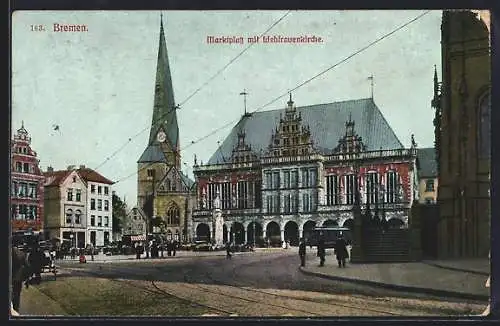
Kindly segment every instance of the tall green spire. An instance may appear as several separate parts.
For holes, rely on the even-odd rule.
[[[171,74],[170,70],[162,17],[161,16],[160,33],[157,67],[155,87],[154,104],[154,109],[149,141],[151,143],[156,143],[158,131],[161,129],[166,133],[168,141],[172,144],[174,151],[178,148],[179,129],[178,127],[174,96]]]

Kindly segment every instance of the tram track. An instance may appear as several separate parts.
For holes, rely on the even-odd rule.
[[[323,299],[307,298],[307,291],[300,291],[290,294],[269,292],[281,290],[275,289],[259,289],[259,283],[247,280],[242,284],[239,280],[240,276],[244,277],[241,270],[255,264],[255,260],[231,266],[231,260],[226,260],[221,257],[221,261],[211,261],[204,271],[200,271],[198,267],[185,267],[177,272],[178,278],[163,281],[159,279],[152,279],[149,274],[161,274],[170,271],[169,266],[151,266],[143,270],[130,266],[101,266],[99,272],[85,271],[87,273],[102,277],[111,278],[119,282],[125,282],[145,291],[153,291],[157,295],[171,296],[186,302],[204,307],[210,311],[225,316],[237,315],[242,316],[251,316],[258,312],[258,316],[326,316],[403,316],[416,315],[420,316],[427,314],[417,308],[396,307],[391,309],[385,309],[385,302],[354,295],[335,297],[339,295],[332,293],[321,293]],[[222,279],[212,272],[220,270],[225,275],[235,276],[230,281]],[[130,276],[137,277],[138,281],[122,279]],[[139,281],[147,281],[150,286],[138,285]],[[265,267],[263,272],[270,276],[269,271]],[[151,269],[155,270],[160,273],[153,273]],[[115,278],[118,273],[120,278]],[[200,284],[203,280],[207,283]],[[353,300],[357,302],[347,302]],[[277,261],[273,260],[272,264]]]
[[[161,297],[174,297],[182,302],[193,304],[201,307],[205,307],[210,312],[218,312],[229,316],[235,313],[231,311],[210,305],[205,304],[192,300],[186,298],[177,294],[173,291],[169,291],[158,287],[154,280],[138,280],[134,281],[128,280],[121,278],[107,277],[101,273],[85,270],[86,271],[79,270],[73,271],[75,269],[65,268],[72,271],[76,274],[85,275],[91,275],[100,277],[104,277],[108,280],[117,283],[126,284],[132,287],[143,291],[150,294],[157,295]],[[141,281],[146,281],[151,284],[152,288],[148,288],[147,286],[136,284]],[[137,276],[137,273],[130,273],[129,276],[133,275]],[[111,268],[108,267],[108,272]]]
[[[405,316],[407,313],[370,308],[365,305],[355,305],[351,304],[330,302],[326,303],[320,301],[302,297],[298,298],[293,296],[282,294],[272,293],[251,287],[231,284],[214,278],[213,275],[208,272],[204,272],[204,276],[212,282],[212,284],[231,288],[232,290],[236,289],[243,292],[250,293],[254,293],[260,296],[265,300],[265,297],[277,299],[284,299],[288,300],[290,305],[297,305],[308,306],[310,310],[299,309],[293,308],[289,306],[272,304],[273,306],[290,309],[305,313],[308,315],[329,316],[324,314],[329,311],[332,306],[340,308],[373,313],[372,315],[399,316]],[[231,275],[237,275],[236,271],[249,265],[253,265],[253,262],[232,267]],[[208,290],[206,285],[194,284],[189,285],[195,285],[206,291],[214,292],[213,288]],[[315,313],[310,311],[316,310],[321,312]],[[216,291],[222,293],[222,291]]]

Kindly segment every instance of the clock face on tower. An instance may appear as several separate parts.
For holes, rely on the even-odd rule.
[[[166,136],[165,132],[161,131],[157,134],[157,140],[160,142],[165,142],[166,138]]]

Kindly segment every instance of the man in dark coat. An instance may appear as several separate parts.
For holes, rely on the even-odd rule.
[[[168,240],[167,247],[167,256],[171,256],[172,254],[173,247],[173,243],[172,240]]]
[[[38,242],[33,242],[31,245],[30,251],[28,255],[28,261],[30,270],[30,274],[33,278],[33,283],[36,284],[40,284],[41,280],[41,275],[43,263],[43,252],[39,246]]]
[[[21,293],[23,284],[27,279],[29,271],[29,267],[27,263],[27,258],[25,253],[16,247],[12,247],[12,305],[14,310],[18,312],[19,310]]]
[[[172,244],[172,255],[174,256],[176,255],[176,251],[178,246],[178,243],[175,239]]]
[[[300,239],[299,248],[299,255],[301,262],[301,266],[303,267],[305,266],[306,248],[306,244],[303,238]]]
[[[136,259],[140,259],[141,254],[141,250],[140,245],[137,241],[134,246],[135,246],[136,258]]]
[[[338,263],[338,268],[344,267],[344,269],[346,264],[346,260],[348,257],[347,244],[342,234],[341,234],[336,241],[335,246],[335,252]]]
[[[320,259],[320,267],[323,267],[325,262],[325,253],[326,255],[325,248],[325,241],[323,235],[320,235],[320,238],[318,242],[317,249],[317,255]]]
[[[226,259],[231,259],[232,255],[231,254],[231,245],[229,241],[227,241],[225,246],[226,252]]]

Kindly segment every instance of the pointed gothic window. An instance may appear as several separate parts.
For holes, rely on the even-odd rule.
[[[178,209],[177,205],[173,204],[168,208],[167,213],[167,225],[179,225],[180,223],[179,209]]]
[[[478,156],[483,159],[490,158],[490,144],[491,134],[490,127],[491,129],[490,118],[491,106],[490,99],[490,95],[489,93],[483,96],[479,104],[479,113],[478,136]]]

